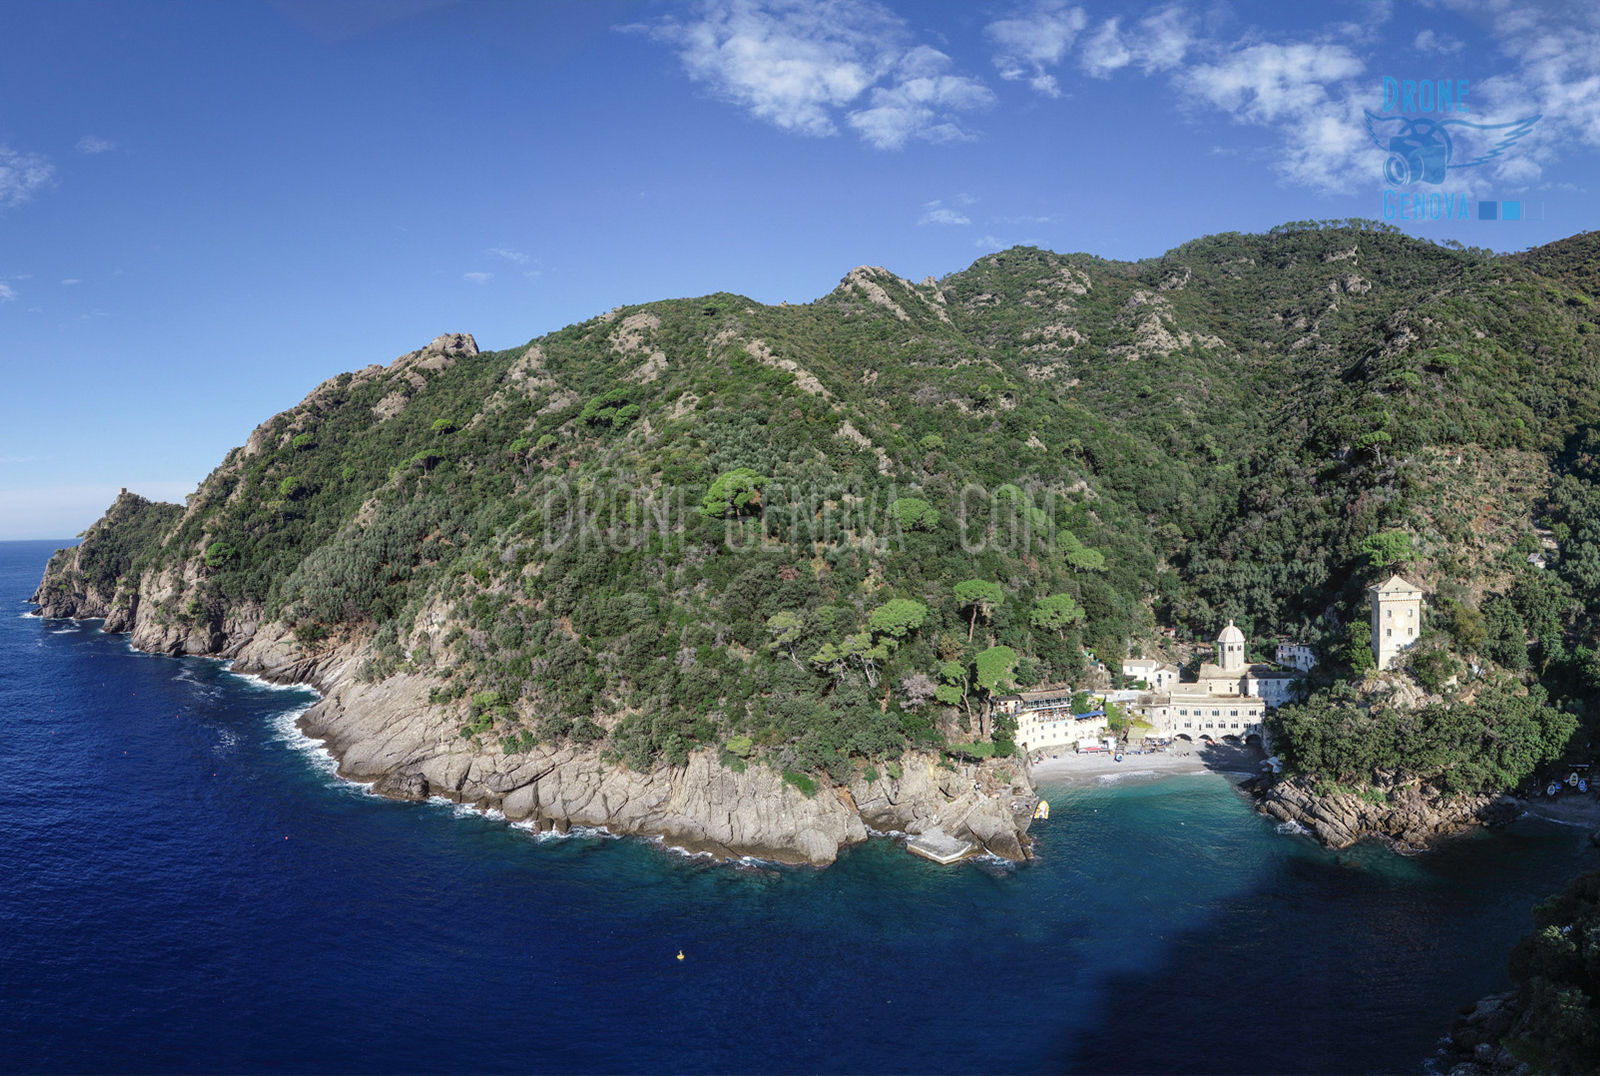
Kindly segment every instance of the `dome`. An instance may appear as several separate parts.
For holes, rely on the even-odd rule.
[[[1217,642],[1222,643],[1243,643],[1245,638],[1241,630],[1235,626],[1231,618],[1227,625],[1218,636]]]

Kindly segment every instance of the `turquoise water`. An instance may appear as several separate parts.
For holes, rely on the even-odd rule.
[[[1039,859],[1021,867],[985,861],[939,869],[880,839],[849,850],[828,870],[712,865],[639,840],[543,837],[443,804],[395,804],[340,781],[291,723],[310,696],[233,677],[217,662],[141,655],[96,627],[20,616],[53,542],[0,544],[0,759],[10,784],[0,814],[0,1071],[1379,1072],[1420,1070],[1458,1007],[1501,986],[1505,950],[1527,927],[1530,904],[1599,859],[1579,829],[1529,820],[1407,859],[1373,846],[1333,854],[1257,815],[1224,778],[1208,775],[1045,788],[1053,818],[1037,827]]]

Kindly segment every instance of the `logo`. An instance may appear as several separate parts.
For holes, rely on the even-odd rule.
[[[1384,180],[1396,186],[1418,183],[1436,185],[1444,183],[1448,171],[1476,167],[1498,157],[1528,133],[1543,116],[1537,115],[1504,124],[1480,124],[1458,119],[1436,120],[1428,117],[1382,116],[1365,109],[1367,130],[1375,145],[1389,154],[1383,165]],[[1476,147],[1463,155],[1457,142],[1480,141],[1487,137],[1479,132],[1498,132],[1498,140],[1486,148]]]

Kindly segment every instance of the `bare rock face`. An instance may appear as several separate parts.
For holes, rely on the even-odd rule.
[[[1440,838],[1454,835],[1476,826],[1509,822],[1521,811],[1517,801],[1506,795],[1476,795],[1448,797],[1433,789],[1405,788],[1386,792],[1382,804],[1351,794],[1317,795],[1305,778],[1293,778],[1274,783],[1261,794],[1260,809],[1280,821],[1293,821],[1308,828],[1328,847],[1345,848],[1369,836],[1388,838],[1406,847],[1421,848]]]
[[[281,626],[240,621],[223,626],[250,633],[240,642],[211,651],[235,659],[234,670],[276,681],[311,683],[325,695],[300,718],[300,727],[337,757],[341,777],[371,783],[377,793],[408,801],[438,796],[564,832],[574,826],[604,827],[615,833],[659,837],[675,845],[728,858],[747,856],[818,866],[833,862],[842,847],[866,840],[874,830],[919,833],[934,826],[1011,860],[1026,859],[1026,832],[1036,800],[1027,779],[991,762],[957,774],[929,753],[909,753],[898,766],[899,774],[834,787],[825,781],[809,796],[785,781],[779,771],[755,762],[739,770],[721,766],[716,752],[697,752],[679,767],[661,763],[643,773],[603,761],[596,749],[567,746],[507,754],[491,744],[481,747],[460,735],[461,714],[428,700],[435,681],[422,675],[402,674],[369,684],[356,674],[367,654],[355,645],[307,655]],[[141,623],[135,632],[136,644],[170,653],[192,652],[199,636]]]

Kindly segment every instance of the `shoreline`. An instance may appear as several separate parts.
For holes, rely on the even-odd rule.
[[[1245,779],[1260,775],[1264,753],[1255,746],[1211,745],[1185,745],[1161,752],[1125,753],[1120,763],[1110,754],[1078,754],[1069,751],[1032,763],[1030,775],[1036,787],[1043,783],[1062,783],[1075,787],[1103,785],[1108,780],[1157,779],[1193,774],[1212,773],[1221,776]]]

